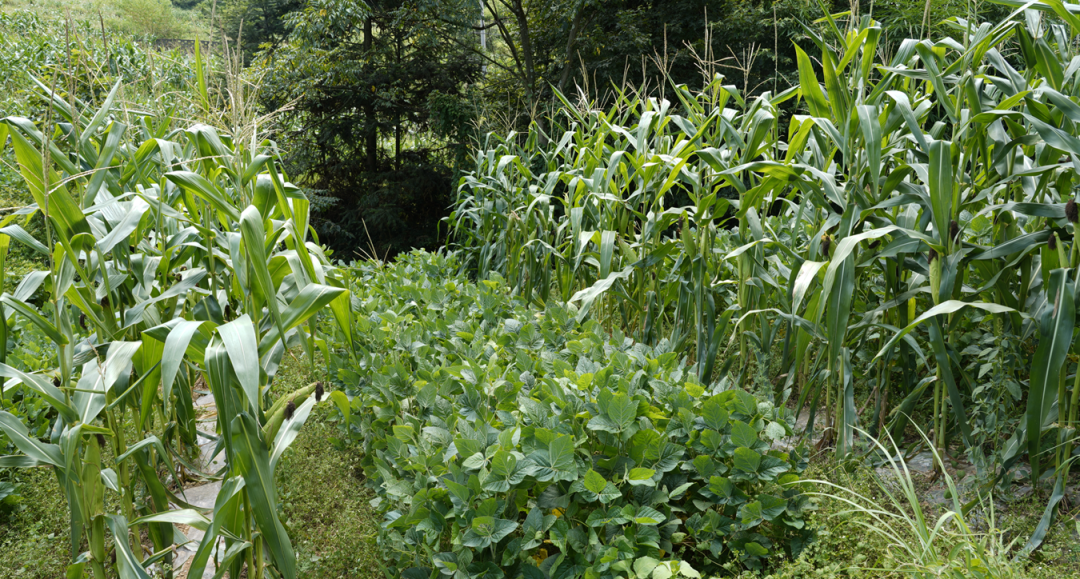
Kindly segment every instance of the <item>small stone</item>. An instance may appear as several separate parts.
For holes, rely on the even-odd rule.
[[[928,473],[933,471],[935,463],[933,453],[928,451],[924,451],[911,458],[907,463],[907,466],[909,470],[922,473]]]

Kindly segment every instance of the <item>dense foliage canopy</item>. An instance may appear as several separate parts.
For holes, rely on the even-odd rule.
[[[263,55],[261,65],[269,69],[263,98],[269,108],[289,106],[283,117],[282,137],[291,144],[290,165],[305,178],[304,182],[320,205],[322,218],[316,224],[323,240],[335,246],[353,250],[360,248],[382,254],[439,244],[438,223],[449,204],[454,172],[464,159],[467,115],[466,87],[477,78],[481,68],[471,52],[446,38],[462,43],[475,42],[468,31],[442,21],[453,13],[433,12],[415,0],[388,0],[364,4],[357,2],[315,2],[289,17],[291,30],[286,42]],[[377,248],[368,244],[378,239]]]

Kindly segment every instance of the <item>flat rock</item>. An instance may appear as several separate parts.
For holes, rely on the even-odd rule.
[[[178,548],[175,552],[173,562],[173,568],[176,569],[183,568],[187,562],[193,555],[195,551],[191,551],[186,548]]]
[[[896,473],[893,469],[888,466],[882,466],[874,469],[876,473],[882,480],[886,480],[891,481],[896,479]]]
[[[200,446],[200,461],[205,471],[216,472],[225,466],[223,449],[215,455],[216,441],[216,407],[213,395],[202,395],[195,402],[195,406],[203,409],[201,413],[204,417],[198,420],[196,426],[198,434],[207,441]],[[203,531],[189,527],[184,529],[184,533],[191,542],[177,549],[173,565],[177,571],[174,576],[178,579],[197,579],[188,576],[193,557],[205,535]],[[221,489],[221,480],[185,489],[181,492],[181,497],[193,506],[203,509],[213,509],[217,496]],[[210,559],[200,579],[213,579],[216,573],[214,559],[224,557],[224,542],[220,538],[215,547],[215,553]]]
[[[935,462],[933,453],[924,450],[907,461],[907,466],[909,470],[922,473],[928,473],[933,471]]]
[[[184,548],[190,548],[192,551],[197,550],[198,543],[201,542],[206,533],[193,527],[189,527],[184,534],[192,542],[187,544]]]
[[[928,503],[940,505],[947,504],[951,504],[951,498],[945,497],[946,489],[937,489],[929,491],[925,496],[925,499]]]
[[[214,453],[217,448],[217,441],[210,441],[200,445],[200,459],[204,472],[210,473],[214,473],[222,469],[225,465],[225,454],[223,446],[215,455]]]
[[[216,481],[191,488],[185,489],[180,497],[194,506],[205,509],[213,509],[216,498],[221,488],[221,481]]]

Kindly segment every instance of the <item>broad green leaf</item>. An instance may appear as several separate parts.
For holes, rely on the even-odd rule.
[[[629,428],[635,420],[638,406],[637,402],[622,392],[612,397],[607,408],[607,414],[616,427],[620,432]]]
[[[217,331],[221,338],[222,343],[228,353],[228,358],[243,391],[250,411],[255,415],[259,412],[261,404],[259,354],[254,327],[249,315],[245,314],[235,320],[218,327]]]
[[[484,489],[494,492],[506,492],[523,481],[526,475],[525,469],[519,465],[519,454],[501,449],[491,458],[490,474],[484,484]]]
[[[598,473],[593,469],[589,469],[585,474],[583,483],[586,489],[596,494],[599,494],[606,487],[607,483],[603,476]]]
[[[514,531],[519,525],[515,522],[489,516],[480,516],[473,519],[471,525],[462,537],[462,545],[479,549],[483,549],[497,543]]]
[[[132,551],[128,539],[128,523],[125,517],[118,515],[105,515],[108,526],[114,537],[123,539],[113,542],[116,554],[116,566],[120,579],[150,579],[150,575],[145,570]]]
[[[598,498],[603,505],[622,498],[622,495],[617,487],[611,482],[607,482],[602,491],[598,494]]]
[[[176,185],[204,199],[216,210],[223,214],[231,221],[240,221],[241,217],[240,213],[232,202],[227,199],[226,195],[202,175],[189,171],[173,171],[165,174],[166,178]]]
[[[703,479],[708,480],[716,470],[717,467],[715,461],[707,455],[699,455],[693,459],[693,464],[699,475]]]
[[[276,566],[285,579],[296,579],[296,560],[291,542],[278,517],[276,487],[266,445],[260,437],[261,432],[254,418],[245,412],[241,412],[232,421],[230,430],[236,461],[234,468],[244,478],[254,518]]]
[[[765,433],[768,438],[775,441],[784,438],[786,435],[786,431],[783,425],[777,422],[769,422],[765,429]]]
[[[758,441],[757,431],[749,425],[739,420],[732,421],[731,436],[731,443],[739,447],[745,447],[749,448],[755,446]]]
[[[466,458],[462,463],[463,468],[471,470],[476,470],[487,466],[487,459],[482,452],[477,452]],[[400,431],[401,426],[397,426],[395,433],[395,437],[401,440]]]
[[[533,453],[529,458],[535,466],[534,476],[541,481],[565,481],[577,479],[578,471],[574,458],[573,439],[567,435],[561,435],[552,439],[547,449]]]
[[[642,578],[647,577],[652,573],[659,563],[659,561],[651,557],[642,557],[635,560],[633,566],[634,572],[637,576]]]
[[[65,469],[65,461],[58,445],[43,443],[30,436],[27,428],[18,417],[4,411],[0,411],[0,428],[22,453],[31,459],[42,463],[46,463],[61,469]]]
[[[762,510],[762,504],[759,500],[744,504],[740,507],[737,515],[743,528],[751,528],[755,527],[764,521]]]
[[[785,512],[788,502],[787,500],[767,494],[758,495],[758,501],[761,506],[762,517],[767,521],[771,521]]]
[[[701,574],[693,568],[690,564],[685,561],[679,561],[679,573],[681,576],[693,579],[699,579],[701,576]]]
[[[703,405],[702,410],[702,417],[705,423],[708,427],[718,431],[723,430],[729,422],[729,414],[720,401],[715,397],[708,399]]]
[[[761,455],[757,452],[749,448],[741,447],[734,450],[733,465],[735,469],[744,473],[756,473],[761,463]]]
[[[752,555],[759,557],[764,557],[769,555],[769,551],[759,543],[755,542],[749,542],[744,545],[746,552]]]
[[[630,470],[628,477],[628,481],[632,486],[643,485],[653,486],[656,483],[651,479],[655,474],[655,470],[638,467]]]
[[[635,523],[645,525],[658,525],[667,520],[667,517],[657,510],[648,506],[642,506],[638,508],[633,520]]]

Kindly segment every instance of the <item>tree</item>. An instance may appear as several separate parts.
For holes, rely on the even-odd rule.
[[[542,122],[549,107],[558,107],[552,88],[565,94],[581,87],[601,105],[616,87],[664,93],[668,84],[685,84],[700,88],[710,70],[724,74],[735,85],[749,92],[786,89],[797,75],[792,41],[805,37],[803,25],[822,16],[818,3],[796,0],[477,0],[482,12],[456,24],[472,30],[489,32],[492,42],[487,46],[470,45],[487,67],[483,82],[484,99],[510,127],[522,128],[522,123]],[[832,0],[826,0],[825,5],[832,9]]]
[[[224,35],[231,42],[239,41],[245,60],[249,61],[260,49],[284,42],[289,31],[286,18],[288,14],[302,10],[305,4],[304,0],[219,0],[215,2],[204,2],[202,6],[207,18],[213,17],[213,25],[219,35]]]
[[[443,21],[465,29],[484,33],[491,32],[492,44],[463,43],[461,47],[475,53],[485,64],[484,86],[488,101],[509,102],[509,109],[502,111],[511,119],[523,118],[527,121],[543,118],[538,109],[550,93],[545,86],[552,81],[545,73],[553,52],[550,47],[537,45],[537,30],[549,29],[563,22],[570,23],[565,33],[566,61],[575,47],[575,38],[583,22],[582,16],[587,6],[599,0],[548,0],[543,2],[523,0],[476,0],[479,10],[458,12],[458,20],[442,17]],[[560,87],[567,79],[565,74],[560,80]]]
[[[285,42],[264,52],[258,65],[272,69],[263,92],[270,110],[289,105],[283,117],[282,136],[291,142],[290,166],[312,192],[318,211],[314,224],[323,242],[347,251],[373,250],[379,254],[439,245],[438,221],[445,215],[450,202],[456,165],[464,159],[471,108],[466,94],[480,72],[479,60],[465,47],[478,41],[470,30],[445,22],[447,13],[464,20],[467,4],[453,0],[374,0],[367,4],[354,0],[310,0],[302,10],[286,18],[290,30]]]

